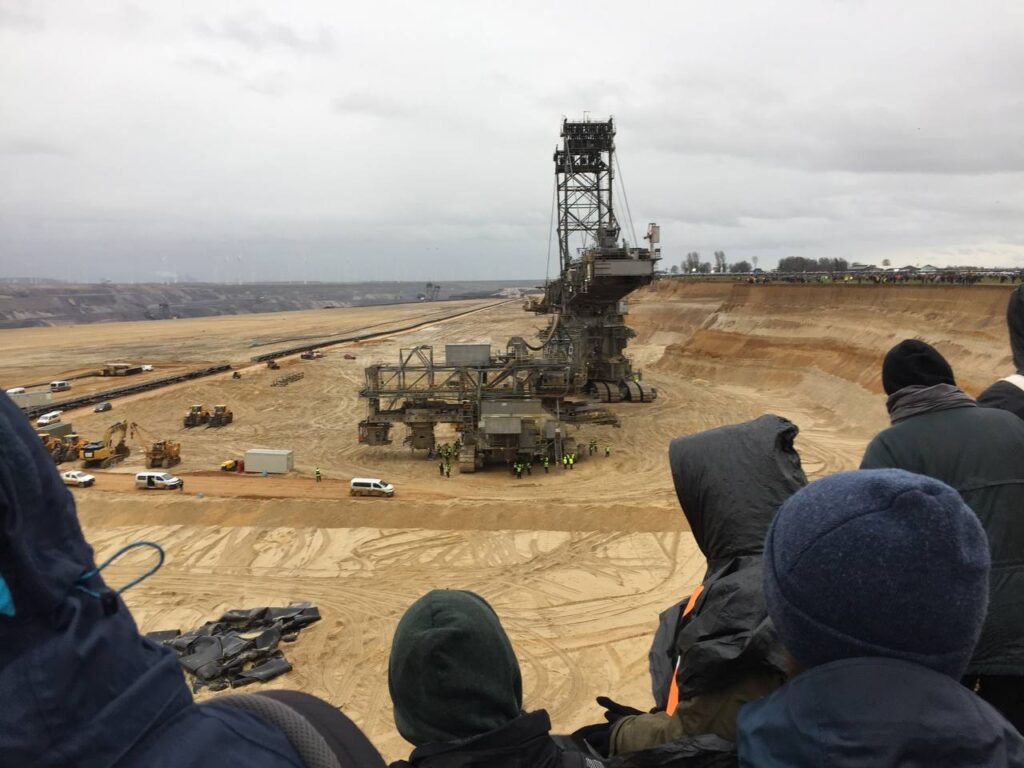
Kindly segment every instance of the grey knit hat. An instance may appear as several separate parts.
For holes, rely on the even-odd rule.
[[[764,560],[764,587],[767,609],[787,650],[801,665],[808,668],[845,658],[879,656],[913,661],[959,679],[968,664],[981,631],[987,608],[990,558],[986,535],[977,517],[955,490],[939,481],[900,470],[888,469],[838,473],[817,481],[799,491],[783,504],[768,531]]]

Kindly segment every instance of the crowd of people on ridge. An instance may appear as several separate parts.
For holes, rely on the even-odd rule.
[[[414,748],[397,766],[416,768],[518,768],[675,766],[682,768],[817,766],[1013,766],[1024,766],[1024,342],[1024,285],[1012,291],[1007,314],[1015,371],[973,399],[960,389],[948,360],[923,340],[904,340],[885,354],[881,374],[891,425],[870,441],[859,469],[807,482],[795,444],[798,426],[774,414],[676,439],[669,447],[670,470],[680,505],[708,565],[702,583],[662,613],[653,631],[649,665],[653,706],[641,710],[600,695],[594,723],[565,736],[554,735],[545,710],[523,711],[523,682],[516,654],[496,612],[480,595],[455,589],[433,590],[412,603],[397,625],[388,663],[388,684],[397,730]],[[232,766],[314,768],[386,765],[369,741],[339,710],[312,696],[284,690],[194,702],[172,652],[142,637],[118,592],[105,583],[79,525],[73,502],[25,417],[5,396],[0,403],[0,696],[0,766]]]

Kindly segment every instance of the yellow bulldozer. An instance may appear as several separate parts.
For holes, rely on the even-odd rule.
[[[183,422],[185,428],[190,428],[203,424],[207,424],[210,420],[210,414],[204,405],[191,405],[189,412],[185,416]]]
[[[233,421],[233,412],[225,405],[215,405],[213,413],[210,416],[208,424],[209,427],[220,427],[229,424]]]
[[[76,434],[70,434],[60,437],[46,433],[39,433],[44,447],[58,465],[64,462],[78,460],[84,441]]]
[[[125,441],[129,428],[128,421],[119,421],[109,427],[104,434],[102,440],[85,443],[81,448],[82,468],[107,468],[113,464],[121,461],[130,454],[130,449]]]
[[[168,468],[181,462],[180,452],[181,446],[180,442],[164,439],[156,439],[135,422],[129,424],[131,438],[138,440],[145,455],[147,468]]]

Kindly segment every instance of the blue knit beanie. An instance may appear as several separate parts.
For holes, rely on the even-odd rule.
[[[785,648],[805,669],[849,657],[881,656],[915,662],[958,679],[964,672],[977,642],[987,610],[990,558],[986,535],[978,519],[956,491],[940,481],[900,470],[888,469],[838,473],[815,482],[797,492],[781,506],[768,531],[764,560],[764,589],[767,608]]]

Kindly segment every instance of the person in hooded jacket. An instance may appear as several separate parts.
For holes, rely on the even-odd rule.
[[[980,406],[1005,410],[1024,420],[1024,283],[1014,289],[1011,293],[1007,308],[1007,325],[1015,372],[991,385],[979,396],[977,401]]]
[[[992,560],[990,600],[986,624],[963,681],[1000,710],[1018,729],[1024,729],[1024,421],[1001,409],[981,408],[956,385],[952,369],[939,352],[923,341],[905,340],[891,349],[885,358],[881,375],[892,425],[869,443],[861,464],[862,469],[897,468],[939,479],[957,490],[979,518],[988,536]]]
[[[768,533],[763,564],[766,607],[791,658],[792,680],[772,695],[743,707],[739,714],[738,753],[741,768],[974,768],[1019,768],[1024,765],[1024,738],[999,712],[959,683],[983,626],[989,583],[989,553],[985,533],[976,516],[954,489],[932,478],[892,469],[837,473],[812,483],[783,504]]]
[[[549,734],[551,722],[544,709],[528,713],[522,711],[522,679],[515,652],[495,612],[485,600],[471,591],[433,590],[415,601],[404,614],[396,628],[389,660],[388,683],[398,733],[415,747],[408,760],[392,763],[392,767],[437,768],[466,768],[485,765],[492,768],[600,768],[602,762],[574,750],[564,750]]]
[[[609,708],[608,755],[617,755],[648,749],[690,737],[712,735],[731,741],[735,739],[737,712],[742,705],[771,693],[786,681],[785,655],[767,615],[761,584],[761,560],[765,533],[780,504],[808,482],[793,444],[799,429],[785,418],[767,414],[755,420],[676,439],[669,446],[669,460],[677,496],[697,543],[708,562],[703,581],[689,597],[662,613],[649,656],[655,711],[643,715],[603,698],[598,701]]]
[[[252,712],[215,703],[195,704],[173,651],[140,635],[125,603],[105,583],[79,525],[73,500],[27,419],[6,395],[0,395],[0,702],[0,765],[40,768],[210,768],[241,765],[253,768],[311,768],[284,731]],[[290,725],[312,726],[319,733],[342,766],[384,766],[383,760],[353,724],[327,703],[298,692],[277,692],[277,704],[259,704],[264,709],[285,705]]]

